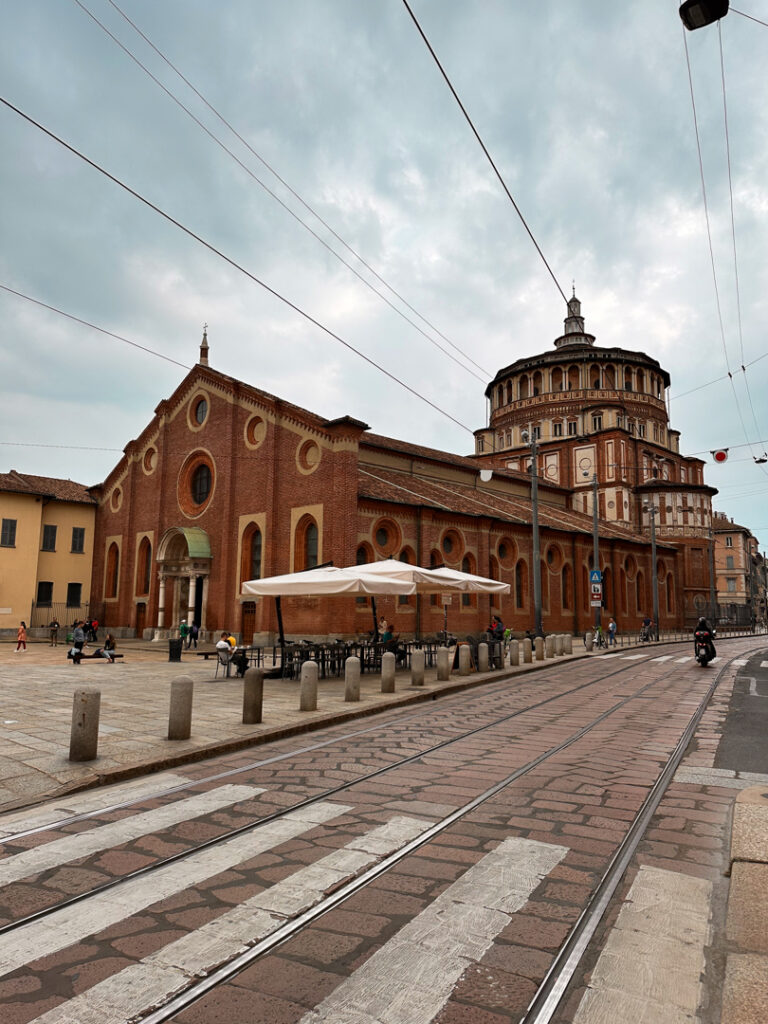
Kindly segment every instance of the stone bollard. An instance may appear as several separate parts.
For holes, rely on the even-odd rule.
[[[395,693],[395,687],[396,655],[392,652],[385,652],[382,656],[381,693]]]
[[[172,680],[171,685],[168,736],[168,740],[185,740],[190,738],[191,728],[193,693],[194,684],[192,678],[185,676],[180,676]]]
[[[489,671],[489,651],[487,643],[481,642],[478,646],[478,665],[477,663],[478,672],[485,673]]]
[[[571,655],[573,652],[573,639],[571,634],[565,634],[563,639],[564,643],[564,655]]]
[[[411,653],[411,686],[423,686],[425,677],[425,651],[422,649],[413,649]]]
[[[73,703],[69,760],[77,762],[92,760],[97,757],[100,704],[100,691],[92,688],[77,689],[73,696]]]
[[[510,666],[519,667],[519,643],[515,638],[509,641],[509,658]]]
[[[554,635],[546,635],[545,642],[545,658],[550,659],[554,658],[555,646],[555,640]]]
[[[244,674],[243,695],[243,711],[242,720],[243,724],[258,724],[262,722],[264,670],[260,668],[253,667],[246,670]]]
[[[585,647],[588,653],[593,650],[594,641],[594,637],[591,630],[585,633]]]
[[[345,702],[352,702],[360,700],[360,675],[361,671],[360,660],[357,656],[351,656],[346,659],[345,664]]]
[[[522,642],[523,659],[523,663],[532,663],[532,643],[531,639],[526,637]]]
[[[468,644],[462,644],[459,648],[459,674],[462,676],[466,676],[470,674],[471,668],[471,651]]]
[[[449,681],[453,657],[453,651],[445,647],[440,647],[437,651],[437,681]]]
[[[534,640],[535,661],[543,661],[545,652],[544,639],[543,637],[537,636]]]
[[[300,696],[299,711],[315,711],[317,708],[318,664],[311,660],[302,663],[300,681]]]
[[[555,655],[557,657],[564,655],[564,636],[561,634],[557,634],[554,639]]]

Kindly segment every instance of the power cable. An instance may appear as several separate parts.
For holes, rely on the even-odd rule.
[[[51,131],[0,95],[1,103],[125,191],[238,271],[302,317],[421,401],[466,431],[474,436],[474,430],[437,405],[327,327],[296,304],[166,212]]]
[[[492,168],[497,178],[535,247],[549,274],[567,306],[568,300],[543,253],[538,243],[491,156],[434,50],[426,36],[407,0],[403,0],[404,5],[458,105]]]
[[[108,0],[121,15],[223,123],[327,229],[402,302],[442,337],[457,351],[486,376],[481,377],[458,360],[377,289],[303,220],[262,180],[231,150],[186,106],[89,10],[81,0],[74,0],[75,4],[171,99],[200,129],[244,170],[261,188],[368,288],[417,331],[428,341],[465,371],[484,383],[491,374],[473,360],[457,346],[443,335],[383,279],[274,171],[230,124],[180,72],[170,62],[112,0]]]
[[[10,287],[0,282],[0,289],[69,319],[152,355],[165,360],[188,371],[190,366],[147,347],[139,344],[81,318]]]
[[[766,22],[747,14],[732,7],[729,7],[730,12],[741,16],[747,19],[757,23],[763,26],[768,28],[768,22]]]
[[[744,383],[755,429],[755,435],[759,437],[760,429],[756,415],[746,370],[744,355],[742,320],[738,266],[734,209],[730,146],[723,48],[722,41],[721,21],[718,21],[718,34],[723,104],[723,113],[727,160],[728,180],[734,271],[741,367],[744,377]]]
[[[669,399],[670,403],[674,401],[704,389],[714,384],[728,379],[728,375],[725,374],[706,383],[695,387],[676,395],[670,395]],[[768,352],[766,352],[745,364],[746,367],[750,367],[764,358],[768,357]]]
[[[715,262],[704,171],[702,154],[689,53],[685,29],[681,25],[688,76],[700,176],[704,211],[710,258],[721,339],[727,372],[738,414],[746,440],[749,441],[748,435],[736,392],[727,349]]]

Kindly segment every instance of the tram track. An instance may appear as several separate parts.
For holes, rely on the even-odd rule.
[[[661,680],[656,679],[633,694],[623,698],[584,727],[492,786],[367,871],[339,888],[324,900],[279,928],[244,952],[150,1012],[133,1018],[137,1024],[163,1024],[289,941],[322,917],[341,905],[376,879],[536,767],[572,745],[630,702],[641,697]],[[519,1024],[549,1024],[552,1020],[655,812],[724,674],[735,660],[735,656],[719,666],[715,676],[639,810],[628,827],[625,837],[614,854],[586,906],[558,951]]]
[[[414,839],[336,889],[329,896],[251,945],[249,949],[166,1003],[137,1018],[149,1024],[167,1020],[284,943],[359,892],[412,853],[421,848],[528,773],[566,749],[635,700],[647,699],[648,690],[666,683],[680,672],[680,665],[672,665],[648,683],[617,701],[558,743],[551,746],[444,817],[429,826]],[[150,875],[164,866],[286,817],[293,811],[319,804],[331,797],[518,718],[610,680],[628,676],[638,668],[636,661],[622,664],[586,682],[521,707],[485,723],[318,793],[193,847],[19,919],[0,927],[0,935],[10,933],[138,877]],[[600,919],[590,907],[603,901],[603,913],[651,817],[725,671],[737,655],[717,667],[717,673],[633,823],[582,916],[586,922],[572,942],[570,935],[562,949],[570,948],[561,969],[553,966],[541,986],[548,985],[548,994],[541,999],[544,1008],[562,986],[568,968],[573,976],[573,948],[584,950]],[[345,742],[359,735],[373,733],[387,727],[380,724],[220,773],[173,788],[173,792],[185,790]],[[542,1024],[552,1016],[526,1016],[524,1024]],[[508,695],[508,682],[501,681],[484,691],[484,695],[504,688]],[[114,806],[123,807],[141,803],[147,796]],[[423,718],[424,713],[407,716],[409,720]],[[33,831],[51,831],[53,825]],[[104,815],[104,808],[89,816]],[[535,1014],[545,1011],[536,1007]]]
[[[149,876],[154,872],[222,844],[262,826],[281,820],[291,813],[320,803],[362,784],[416,762],[425,757],[582,691],[631,670],[631,666],[623,666],[594,679],[516,710],[477,727],[447,738],[417,752],[317,793],[209,839],[110,880],[12,921],[0,925],[0,936],[105,893],[133,880]],[[367,729],[280,755],[198,780],[193,783],[168,790],[164,794],[183,791],[226,778],[320,749],[372,731]],[[64,820],[66,825],[105,813],[104,809]],[[143,801],[138,799],[115,806],[121,809]],[[55,830],[52,825],[45,829],[33,829],[33,833]],[[14,837],[6,837],[2,845],[10,844]],[[25,831],[16,835],[23,838],[31,833]],[[422,716],[407,716],[412,719]]]

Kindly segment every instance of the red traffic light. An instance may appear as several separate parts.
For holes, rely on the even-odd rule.
[[[689,30],[694,30],[709,25],[725,16],[729,9],[729,0],[686,0],[680,6],[679,13],[685,27]]]

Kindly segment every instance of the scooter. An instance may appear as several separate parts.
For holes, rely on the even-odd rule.
[[[713,635],[706,632],[697,630],[694,634],[694,655],[695,659],[702,667],[706,667],[713,656],[711,652],[712,646]]]

